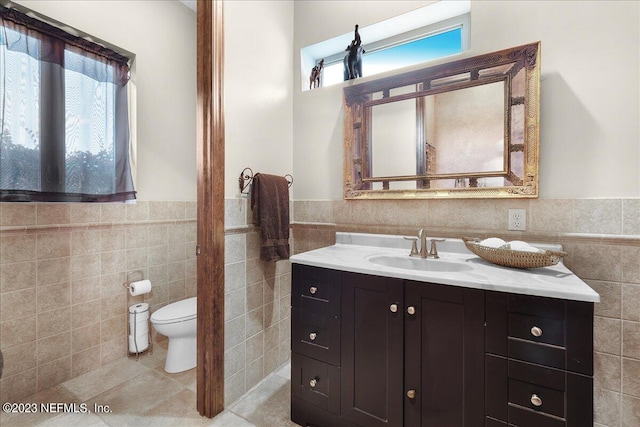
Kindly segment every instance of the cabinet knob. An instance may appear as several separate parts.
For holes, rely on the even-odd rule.
[[[540,328],[536,326],[533,326],[531,329],[531,334],[536,337],[538,337],[542,336],[543,332],[544,331]]]
[[[311,388],[315,388],[317,384],[318,380],[317,376],[316,378],[311,379],[309,382],[309,384]]]
[[[396,304],[391,304],[389,308],[392,313],[396,313],[398,310],[398,305]]]
[[[416,311],[414,306],[409,306],[407,309],[407,313],[410,315],[414,315]]]
[[[411,389],[412,390],[408,390],[406,394],[408,398],[413,399],[414,399],[416,394],[415,390]]]
[[[543,402],[541,398],[538,395],[534,394],[533,394],[530,400],[533,405],[537,407],[538,407],[542,406]]]
[[[313,286],[312,285],[309,289],[310,294],[312,294],[312,295],[316,294],[317,290],[318,290],[317,287]]]
[[[317,333],[315,332],[311,332],[309,335],[310,340],[314,341],[316,339],[317,335]]]

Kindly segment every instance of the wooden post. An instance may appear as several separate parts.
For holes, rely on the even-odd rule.
[[[224,147],[225,142],[223,100],[224,35],[223,30],[223,0],[197,0],[197,101],[198,179],[197,202],[198,206],[197,237],[198,241],[197,278],[198,315],[197,322],[197,410],[203,416],[211,418],[223,410],[224,406],[224,171],[225,160]]]

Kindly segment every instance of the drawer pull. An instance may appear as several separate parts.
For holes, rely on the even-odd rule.
[[[317,333],[315,332],[311,332],[309,335],[310,340],[314,341],[316,339],[317,335]]]
[[[396,313],[398,310],[398,305],[396,304],[391,304],[389,309],[392,313]]]
[[[414,306],[409,306],[407,309],[407,313],[410,315],[414,315],[416,311]]]
[[[541,398],[538,395],[534,394],[533,394],[530,399],[532,404],[537,407],[543,406],[542,405],[543,403]]]
[[[542,329],[536,326],[533,326],[531,329],[531,334],[535,337],[539,337],[543,335],[543,333]]]
[[[309,382],[309,384],[311,388],[315,388],[319,379],[316,377],[312,379]]]
[[[406,394],[409,399],[414,399],[416,394],[415,390],[411,389],[412,390],[408,390]]]
[[[318,287],[312,286],[309,289],[310,294],[314,295],[315,294],[316,294],[318,289],[316,288]]]

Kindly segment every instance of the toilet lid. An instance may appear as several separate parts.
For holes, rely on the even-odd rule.
[[[190,320],[197,317],[197,297],[194,297],[175,302],[167,305],[154,312],[151,316],[151,322],[159,324],[162,323],[170,323]]]

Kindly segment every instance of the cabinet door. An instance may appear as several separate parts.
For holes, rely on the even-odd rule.
[[[484,425],[484,292],[479,290],[406,281],[405,308],[405,426],[442,427],[475,427]]]
[[[343,273],[342,281],[341,332],[341,373],[342,377],[341,408],[343,416],[354,425],[367,427],[390,426],[402,426],[403,408],[403,280],[350,273]]]

